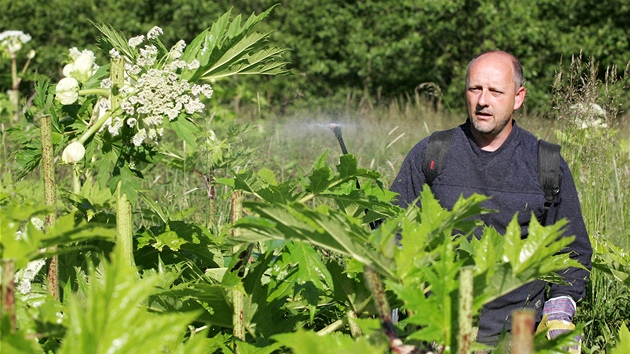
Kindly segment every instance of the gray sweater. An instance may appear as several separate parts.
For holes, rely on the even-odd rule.
[[[538,182],[537,152],[538,140],[533,134],[521,128],[514,122],[510,136],[498,150],[491,152],[481,150],[475,143],[470,132],[470,124],[469,120],[457,128],[443,168],[433,182],[432,191],[444,208],[451,209],[460,196],[468,197],[474,193],[490,196],[481,206],[499,211],[480,216],[486,225],[493,226],[502,234],[517,211],[523,239],[527,236],[532,211],[539,221],[544,211],[544,193]],[[484,305],[480,317],[478,341],[489,344],[495,344],[501,331],[511,331],[511,311],[525,307],[536,309],[538,322],[541,318],[543,304],[546,299],[545,293],[546,283],[542,281],[534,281]],[[563,218],[569,220],[565,235],[575,235],[576,239],[569,247],[572,256],[587,268],[591,269],[592,249],[582,216],[576,188],[566,160],[561,159],[561,176],[560,191],[546,218],[546,224],[550,225]],[[418,197],[425,182],[422,166],[422,156],[428,142],[426,137],[413,147],[405,159],[391,189],[399,194],[398,203],[403,208]],[[582,269],[570,268],[563,276],[570,286],[550,284],[548,298],[560,296],[571,296],[576,302],[585,296],[585,288],[590,273]],[[479,237],[482,230],[476,230]]]

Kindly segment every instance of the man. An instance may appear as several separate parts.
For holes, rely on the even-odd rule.
[[[538,141],[536,137],[516,124],[513,116],[523,103],[526,95],[522,67],[515,57],[503,51],[491,51],[479,55],[470,62],[466,76],[466,96],[468,119],[455,130],[452,143],[443,167],[432,184],[432,191],[443,207],[451,209],[460,195],[467,197],[475,193],[492,197],[482,205],[499,212],[482,215],[482,219],[486,225],[495,227],[499,232],[504,233],[508,224],[517,211],[523,237],[527,236],[527,229],[532,211],[540,221],[544,213],[545,196],[538,181],[537,154]],[[570,285],[549,284],[549,296],[545,296],[547,283],[540,281],[530,283],[485,305],[480,314],[478,341],[485,344],[496,345],[502,332],[511,330],[511,312],[521,308],[531,308],[537,311],[537,321],[541,321],[543,313],[549,315],[548,320],[571,322],[575,311],[575,303],[585,296],[585,288],[589,275],[587,270],[571,268],[562,275]],[[587,269],[591,268],[592,249],[582,216],[576,188],[570,171],[565,161],[561,159],[561,173],[560,192],[544,218],[549,226],[564,217],[569,220],[565,235],[575,235],[577,239],[570,245],[571,257],[577,258]],[[424,151],[428,143],[428,137],[419,142],[406,157],[391,189],[399,194],[398,202],[401,207],[405,207],[418,197],[426,180],[421,168]]]

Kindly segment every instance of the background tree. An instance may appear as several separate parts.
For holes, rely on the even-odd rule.
[[[395,98],[411,94],[423,83],[430,83],[447,105],[457,110],[462,108],[463,74],[471,57],[485,50],[502,48],[521,58],[526,74],[529,98],[525,110],[547,111],[551,85],[560,62],[580,53],[598,63],[602,79],[606,68],[615,65],[623,71],[630,57],[630,45],[627,35],[630,31],[630,0],[584,1],[539,0],[510,2],[494,0],[416,1],[356,1],[308,0],[281,4],[261,27],[274,32],[272,41],[291,50],[287,58],[295,75],[281,78],[258,78],[234,80],[228,95],[240,102],[250,100],[283,110],[293,107],[338,107],[343,104],[355,104],[368,97],[375,100]],[[0,29],[20,29],[34,37],[29,46],[39,49],[31,68],[42,74],[58,76],[56,63],[70,45],[89,45],[98,35],[89,20],[108,23],[126,33],[140,33],[158,24],[164,29],[164,42],[180,38],[191,40],[193,34],[208,26],[211,20],[230,8],[236,13],[250,14],[271,7],[277,0],[207,2],[199,0],[137,1],[126,0],[96,5],[89,0],[54,0],[43,3],[32,0],[3,2],[0,6]],[[0,86],[9,87],[8,64],[3,61],[0,65]],[[26,84],[22,90],[29,92],[33,89]],[[624,107],[628,106],[628,93],[624,98]]]

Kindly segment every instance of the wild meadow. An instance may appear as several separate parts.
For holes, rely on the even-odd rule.
[[[223,16],[188,45],[180,43],[168,48],[159,41],[161,28],[130,38],[107,25],[98,25],[111,61],[98,63],[88,50],[70,50],[62,80],[39,77],[31,98],[2,97],[11,109],[0,110],[2,123],[1,210],[2,306],[2,353],[357,353],[394,353],[465,352],[488,349],[470,339],[482,304],[536,278],[559,282],[557,272],[577,264],[559,252],[572,240],[560,237],[564,223],[543,227],[533,220],[528,239],[521,240],[518,225],[511,225],[504,236],[487,227],[481,240],[452,237],[454,229],[466,234],[477,226],[470,218],[485,212],[480,204],[487,197],[479,195],[460,200],[453,210],[443,210],[428,189],[421,195],[423,208],[401,209],[391,204],[390,184],[409,148],[431,132],[460,124],[466,117],[442,103],[439,96],[418,93],[382,103],[366,95],[358,105],[351,104],[335,109],[303,109],[281,114],[256,104],[231,111],[230,118],[210,109],[223,77],[282,74],[282,49],[266,43],[267,35],[254,31],[254,25],[264,19],[268,12],[246,18]],[[587,298],[578,305],[577,330],[549,341],[542,333],[527,339],[537,353],[561,353],[581,333],[584,353],[624,353],[630,351],[630,119],[620,99],[628,69],[609,68],[606,81],[599,81],[592,64],[576,56],[557,73],[550,110],[543,114],[520,114],[518,122],[541,138],[563,144],[562,154],[572,168],[595,253]],[[510,352],[505,338],[496,352]],[[399,309],[402,321],[392,320],[392,309]],[[402,233],[402,247],[395,247],[394,237]],[[341,128],[342,141],[336,136],[331,123]],[[377,228],[371,227],[376,220],[386,220]]]

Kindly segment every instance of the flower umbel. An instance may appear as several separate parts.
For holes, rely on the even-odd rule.
[[[193,60],[189,63],[180,59],[186,47],[186,43],[182,40],[178,41],[167,53],[160,53],[158,47],[163,48],[157,37],[163,33],[162,28],[154,27],[144,36],[132,37],[127,44],[137,48],[138,57],[134,58],[125,57],[125,84],[120,90],[122,98],[121,105],[122,109],[118,119],[114,118],[105,123],[110,134],[116,136],[120,134],[120,130],[125,125],[135,131],[131,142],[137,147],[143,144],[157,144],[162,136],[165,122],[176,120],[181,114],[190,115],[202,112],[205,108],[200,96],[210,98],[213,92],[212,87],[208,84],[199,85],[190,83],[180,78],[180,72],[187,69],[192,71],[200,66],[198,60]],[[113,59],[124,55],[122,51],[113,50],[109,52]],[[101,87],[110,87],[110,81],[101,83]],[[137,47],[143,43],[144,47]]]
[[[0,50],[9,53],[9,55],[13,55],[23,47],[21,46],[31,40],[31,36],[21,31],[15,30],[8,30],[0,33]]]

